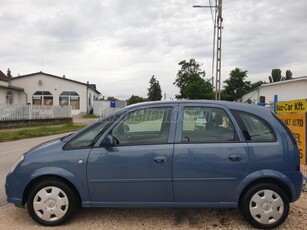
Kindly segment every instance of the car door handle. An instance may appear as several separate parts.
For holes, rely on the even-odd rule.
[[[154,158],[154,161],[157,163],[165,163],[167,160],[168,159],[164,156],[158,156]]]
[[[232,154],[227,157],[232,161],[240,161],[242,158],[241,154]]]

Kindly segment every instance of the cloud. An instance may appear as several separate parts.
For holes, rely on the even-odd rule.
[[[213,25],[211,11],[207,8],[192,8],[193,5],[209,3],[196,0],[154,0],[150,1],[132,0],[90,0],[42,0],[16,1],[0,0],[0,4],[5,7],[0,7],[0,26],[3,32],[0,38],[0,68],[3,72],[10,67],[13,74],[26,74],[40,70],[60,76],[64,75],[77,81],[96,83],[98,89],[104,94],[126,98],[134,94],[146,97],[149,78],[154,74],[160,82],[163,91],[168,94],[167,98],[174,96],[179,91],[173,85],[181,60],[193,58],[200,62],[207,73],[207,77],[211,77]],[[266,80],[272,68],[291,69],[295,78],[306,74],[306,64],[307,55],[303,48],[307,46],[306,34],[307,4],[304,0],[293,1],[277,0],[264,1],[239,0],[235,1],[223,1],[222,62],[222,81],[226,79],[230,71],[236,67],[246,70],[251,81]]]

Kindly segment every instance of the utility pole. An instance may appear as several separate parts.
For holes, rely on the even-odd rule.
[[[220,100],[221,88],[221,54],[222,36],[222,28],[223,30],[222,24],[223,20],[222,15],[222,0],[218,0],[217,11],[216,23],[217,27],[217,31],[216,56],[216,85],[215,90],[216,88],[215,96],[215,100]]]
[[[214,6],[209,5],[211,6],[194,5],[193,7],[198,8],[216,8],[217,12],[217,14],[215,20],[214,36],[216,37],[216,45],[216,50],[213,51],[213,55],[214,57],[214,52],[216,52],[216,69],[215,88],[215,100],[220,100],[221,88],[221,55],[222,35],[222,28],[223,30],[222,24],[223,20],[222,15],[222,0],[216,0],[216,5]],[[213,75],[212,77],[212,86],[213,84]],[[215,35],[216,32],[216,36]]]

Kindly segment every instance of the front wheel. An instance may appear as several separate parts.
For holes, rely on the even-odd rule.
[[[263,183],[254,186],[247,191],[244,195],[240,205],[240,210],[242,214],[249,223],[253,226],[257,228],[264,229],[270,229],[275,228],[281,225],[286,219],[288,215],[289,211],[289,202],[287,197],[285,193],[281,188],[274,184]]]
[[[38,183],[32,188],[29,194],[27,201],[27,208],[29,213],[33,220],[42,225],[49,226],[53,226],[60,225],[67,221],[72,215],[76,207],[76,203],[75,194],[73,190],[66,184],[60,181],[54,180],[46,180]]]

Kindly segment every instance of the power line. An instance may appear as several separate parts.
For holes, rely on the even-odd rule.
[[[212,21],[214,27],[215,25],[215,23],[216,13],[213,17],[212,7],[213,9],[211,0],[209,0],[210,11],[211,13]]]
[[[211,71],[212,76],[211,81],[212,81],[212,85],[214,85],[214,73],[215,67],[214,69],[215,59],[215,52],[217,52],[216,67],[217,72],[216,75],[216,88],[215,86],[216,92],[216,101],[218,97],[219,98],[217,95],[217,92],[221,91],[218,89],[220,88],[218,83],[220,80],[219,81],[220,69],[220,47],[219,38],[221,37],[216,38],[217,32],[217,24],[219,23],[217,14],[219,9],[219,7],[217,3],[217,0],[215,0],[215,5],[213,6],[211,0],[209,0],[209,6],[197,5],[193,5],[194,8],[210,8],[212,19],[213,24],[214,28],[213,35],[213,41],[212,60],[212,68],[211,66],[212,73]],[[216,48],[216,39],[218,43],[217,50],[215,50]],[[213,15],[212,9],[214,8],[215,9],[214,14],[214,18]],[[220,31],[218,29],[218,35]],[[222,0],[218,0],[220,1]]]

